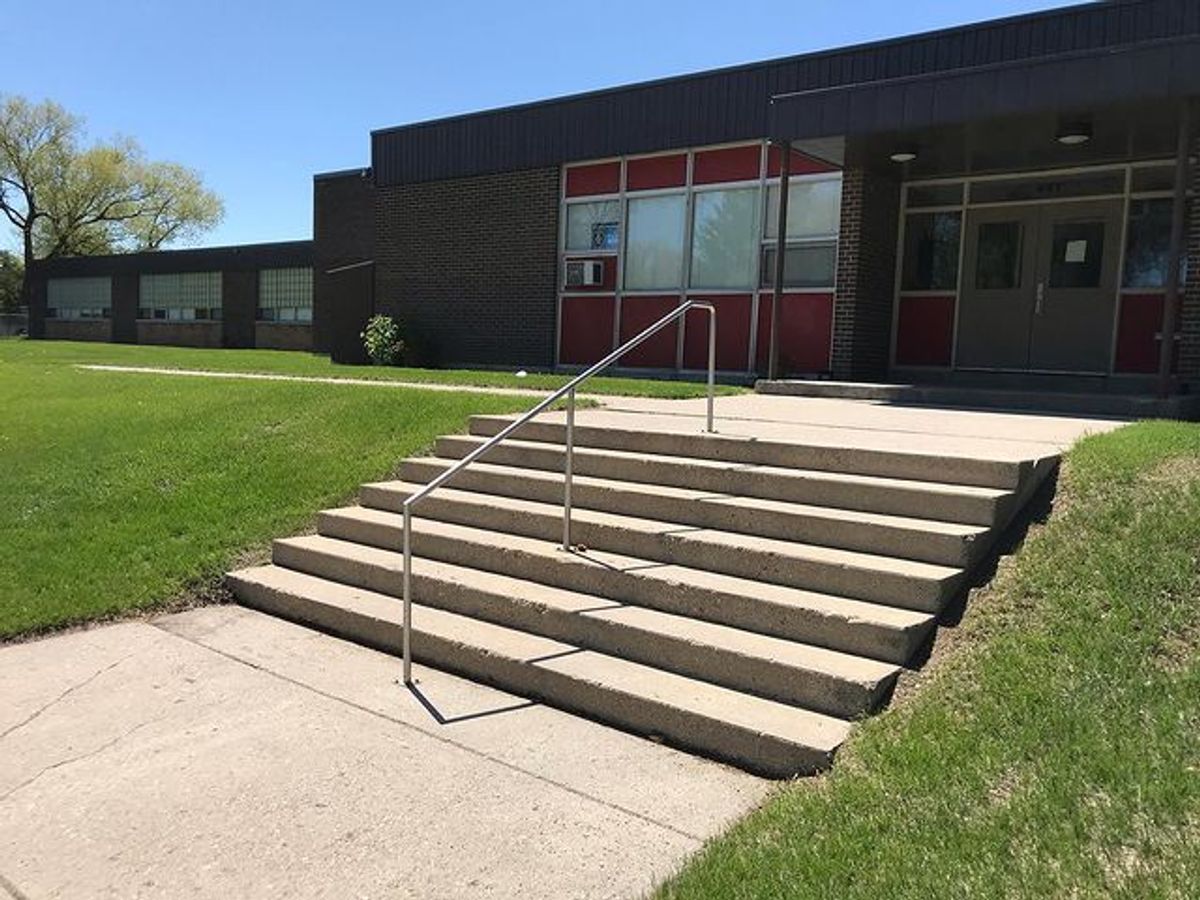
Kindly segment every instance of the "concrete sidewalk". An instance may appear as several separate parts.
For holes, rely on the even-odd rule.
[[[18,898],[175,897],[633,897],[650,888],[723,826],[761,801],[771,786],[750,776],[443,673],[419,668],[421,699],[397,686],[398,660],[241,608],[220,605],[146,622],[117,624],[0,649],[0,890]]]

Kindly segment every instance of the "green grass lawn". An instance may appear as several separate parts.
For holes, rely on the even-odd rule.
[[[1083,441],[1069,455],[1054,512],[1003,565],[994,583],[972,600],[962,623],[911,694],[861,728],[842,750],[830,775],[784,786],[760,809],[712,843],[660,891],[660,898],[827,898],[1200,897],[1200,425],[1144,423]]]
[[[514,372],[335,365],[327,356],[293,351],[210,349],[111,344],[94,342],[22,341],[11,340],[6,343],[5,357],[12,361],[52,361],[58,363],[99,364],[328,377],[338,377],[492,387],[514,387],[552,390],[565,384],[571,376],[533,373],[519,379]],[[598,376],[588,381],[585,389],[587,393],[677,399],[701,397],[706,393],[705,385],[697,382],[608,377]],[[716,393],[725,395],[745,392],[745,388],[718,384]]]
[[[463,430],[468,414],[508,412],[528,408],[530,399],[414,390],[379,391],[350,386],[123,375],[79,370],[68,364],[85,359],[142,363],[141,347],[99,347],[90,352],[82,345],[3,340],[0,351],[0,639],[168,603],[185,591],[215,586],[222,572],[246,552],[263,550],[271,538],[308,527],[316,510],[348,498],[361,481],[386,476],[401,458],[430,444],[438,434]],[[173,357],[173,351],[162,351],[154,364]]]

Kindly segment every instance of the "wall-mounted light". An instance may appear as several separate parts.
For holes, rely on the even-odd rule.
[[[917,147],[913,146],[904,146],[899,148],[889,156],[893,162],[901,164],[915,161],[918,157]]]
[[[1060,123],[1055,139],[1064,146],[1080,146],[1090,141],[1093,135],[1093,129],[1090,121],[1083,120],[1065,121]]]

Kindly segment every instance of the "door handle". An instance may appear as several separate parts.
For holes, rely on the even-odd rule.
[[[1036,296],[1035,315],[1042,315],[1045,293],[1045,282],[1039,281],[1036,288]]]

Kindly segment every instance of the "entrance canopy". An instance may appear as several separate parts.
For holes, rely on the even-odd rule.
[[[894,154],[912,155],[904,177],[913,178],[1075,165],[1172,156],[1176,148],[1180,103],[1200,94],[1200,34],[1180,37],[1097,52],[1070,54],[997,65],[962,68],[907,78],[859,83],[777,96],[772,99],[772,138],[791,141],[795,149],[840,165],[871,167],[889,165]],[[1062,143],[1065,130],[1085,129],[1086,143]]]

